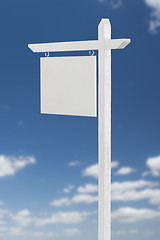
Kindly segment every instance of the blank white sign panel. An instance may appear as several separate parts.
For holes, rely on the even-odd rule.
[[[97,117],[97,94],[96,69],[96,56],[81,56],[79,57],[49,57],[41,58],[41,113],[50,114],[71,115],[82,116],[86,116]]]

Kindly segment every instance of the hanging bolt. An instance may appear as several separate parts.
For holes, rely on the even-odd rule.
[[[45,57],[49,57],[49,52],[45,52]]]
[[[92,50],[89,51],[90,56],[93,56],[94,55],[94,51]]]

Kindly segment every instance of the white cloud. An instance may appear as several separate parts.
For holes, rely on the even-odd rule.
[[[119,231],[115,232],[112,232],[113,235],[118,235],[119,236],[127,234],[126,233],[126,231]]]
[[[82,171],[82,175],[85,176],[90,176],[96,178],[98,178],[98,164],[94,164],[86,168]],[[111,167],[114,168],[118,167],[119,163],[118,161],[112,161],[111,163]]]
[[[119,162],[117,161],[112,161],[111,164],[111,168],[115,168],[119,166]]]
[[[70,185],[66,188],[64,188],[63,192],[66,193],[70,193],[73,188],[74,190],[74,185]]]
[[[96,178],[98,178],[98,164],[94,164],[90,166],[83,170],[82,174],[84,175],[82,176],[90,176]]]
[[[83,203],[90,204],[98,201],[98,196],[94,196],[87,194],[79,194],[75,195],[72,199],[72,202],[75,203]]]
[[[92,213],[88,212],[82,212],[75,211],[71,212],[61,212],[54,214],[50,215],[52,216],[48,218],[38,218],[35,220],[35,224],[38,226],[44,226],[48,224],[54,224],[58,223],[69,224],[76,224],[84,221]]]
[[[107,0],[111,6],[114,10],[115,9],[121,6],[122,4],[122,0]],[[99,0],[99,2],[105,2],[106,0]]]
[[[0,219],[0,225],[5,225],[7,223],[5,221],[1,221]],[[1,227],[0,226],[0,228],[1,228]]]
[[[141,176],[143,177],[147,177],[149,175],[149,171],[144,171]]]
[[[118,182],[114,182],[111,184],[112,190],[112,192],[122,192],[131,190],[138,189],[146,187],[154,187],[160,185],[156,182],[142,180],[138,180],[140,181],[132,181]],[[83,187],[81,186],[76,190],[80,193],[96,193],[98,190],[98,185],[96,184],[87,184]]]
[[[57,234],[50,232],[49,231],[46,235],[49,239],[51,236],[51,238]]]
[[[132,229],[128,231],[122,231],[124,230],[120,231],[112,232],[113,235],[120,235],[118,236],[123,235],[130,233],[128,234],[134,234],[138,233],[138,230],[136,229]]]
[[[115,201],[121,201],[125,202],[130,201],[136,201],[141,200],[148,199],[150,204],[160,204],[160,189],[150,189],[159,185],[157,183],[149,181],[139,180],[140,181],[130,182],[118,182],[112,183],[112,200]]]
[[[8,228],[7,231],[10,235],[15,237],[16,235],[16,237],[28,235],[28,232],[25,231],[19,227],[10,227],[12,228]]]
[[[22,226],[26,226],[30,224],[33,220],[31,217],[31,214],[29,210],[25,209],[23,210],[22,210],[18,212],[16,213],[18,214],[12,215],[12,218],[18,225]]]
[[[9,210],[5,209],[0,209],[0,219],[2,219],[7,215],[9,214]]]
[[[144,0],[144,1],[148,7],[150,7],[152,9],[151,12],[149,24],[149,31],[154,34],[157,33],[157,30],[160,26],[160,0]]]
[[[55,234],[51,232],[45,233],[47,232],[34,232],[29,234],[34,237],[41,238],[43,237],[43,239],[48,238],[52,238],[56,235]]]
[[[123,223],[129,223],[138,222],[144,220],[154,219],[155,218],[160,217],[160,213],[159,211],[155,211],[150,209],[138,209],[127,207],[125,208],[121,208],[113,212],[112,213],[112,219]]]
[[[149,199],[149,202],[152,204],[160,204],[160,189],[146,189],[144,190],[138,191],[134,190],[126,192],[120,192],[116,194],[118,195],[114,194],[115,195],[111,198],[115,201],[125,201],[123,202],[131,201],[135,201],[140,200]]]
[[[147,236],[152,236],[156,233],[152,231],[148,229],[149,230],[145,230],[144,234]]]
[[[124,167],[120,168],[117,172],[116,175],[126,175],[130,174],[135,171],[133,168],[129,167]]]
[[[140,180],[138,181],[114,182],[111,184],[111,188],[112,194],[111,193],[112,201],[120,201],[124,202],[133,201],[138,201],[146,199],[148,200],[150,204],[160,204],[160,189],[154,187],[160,186],[159,185],[159,183],[150,181]],[[69,199],[70,198],[61,198],[53,201],[53,202],[49,205],[58,207],[61,206],[69,206],[73,204],[77,204],[82,203],[87,204],[91,204],[98,201],[98,195],[97,197],[98,188],[97,184],[87,184],[83,186],[85,187],[80,186],[77,190],[78,194]],[[96,193],[96,195],[92,195],[89,193]]]
[[[110,3],[113,9],[114,8],[115,9],[121,6],[122,4],[122,0],[110,0]]]
[[[148,192],[148,196],[150,193],[150,201],[149,199],[150,204],[159,205],[160,203],[160,189],[156,189],[154,190],[150,190],[150,192]]]
[[[6,237],[4,238],[6,239],[10,239],[10,237],[25,237],[25,239],[31,239],[31,237],[40,238],[52,238],[56,235],[52,232],[33,232],[33,231],[31,232],[27,231],[20,227],[2,227],[4,228],[0,228],[0,236]]]
[[[117,182],[113,182],[112,185],[112,191],[118,192],[121,191],[126,191],[131,190],[138,189],[146,187],[154,187],[158,185],[158,183],[150,181],[140,180],[138,181],[133,181]]]
[[[0,227],[0,232],[5,232],[7,229],[7,227]]]
[[[137,234],[138,232],[138,230],[136,229],[132,229],[127,232],[130,234]]]
[[[37,160],[33,157],[32,156],[24,157],[21,156],[17,158],[13,156],[9,157],[8,157],[4,155],[0,155],[0,177],[4,177],[6,176],[13,175],[18,171],[19,171],[28,165],[34,164],[36,161]]]
[[[45,233],[43,232],[34,232],[33,235],[35,237],[45,237]]]
[[[58,199],[51,202],[50,205],[53,206],[59,207],[62,206],[70,206],[72,204],[71,200],[70,200],[67,198],[60,198],[62,199]]]
[[[90,204],[96,202],[97,202],[98,198],[99,197],[87,194],[78,194],[74,196],[71,199],[67,198],[62,198],[55,200],[50,203],[50,205],[56,207],[65,206],[69,206],[73,204],[73,203],[76,204],[81,203]]]
[[[82,193],[94,193],[98,191],[98,187],[97,184],[86,184],[84,187],[80,186],[79,188],[78,186],[77,192]]]
[[[79,234],[79,230],[76,228],[72,228],[74,229],[65,229],[64,231],[64,235],[67,236],[71,236]]]
[[[68,163],[68,167],[69,166],[71,167],[80,166],[80,162],[78,161],[72,161]]]
[[[146,164],[149,168],[152,175],[156,177],[160,176],[160,154],[159,156],[153,157],[147,159]]]

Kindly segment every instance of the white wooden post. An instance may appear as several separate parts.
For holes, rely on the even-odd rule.
[[[98,91],[98,152],[99,160],[98,158],[99,163],[98,190],[98,240],[110,240],[111,230],[111,49],[105,50],[105,40],[111,40],[111,30],[110,21],[107,19],[102,19],[99,25],[98,30],[98,39],[100,43],[100,48],[98,54],[98,72],[99,70],[98,86],[99,90]]]

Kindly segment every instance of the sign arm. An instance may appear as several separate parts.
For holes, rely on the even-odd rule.
[[[66,42],[50,43],[32,44],[28,44],[28,47],[34,52],[52,52],[71,51],[78,51],[99,50],[100,48],[100,44],[99,40],[94,40],[92,41],[82,41]],[[130,39],[109,39],[111,40],[105,39],[104,42],[105,46],[105,50],[112,49],[120,49],[124,48],[130,43]]]

